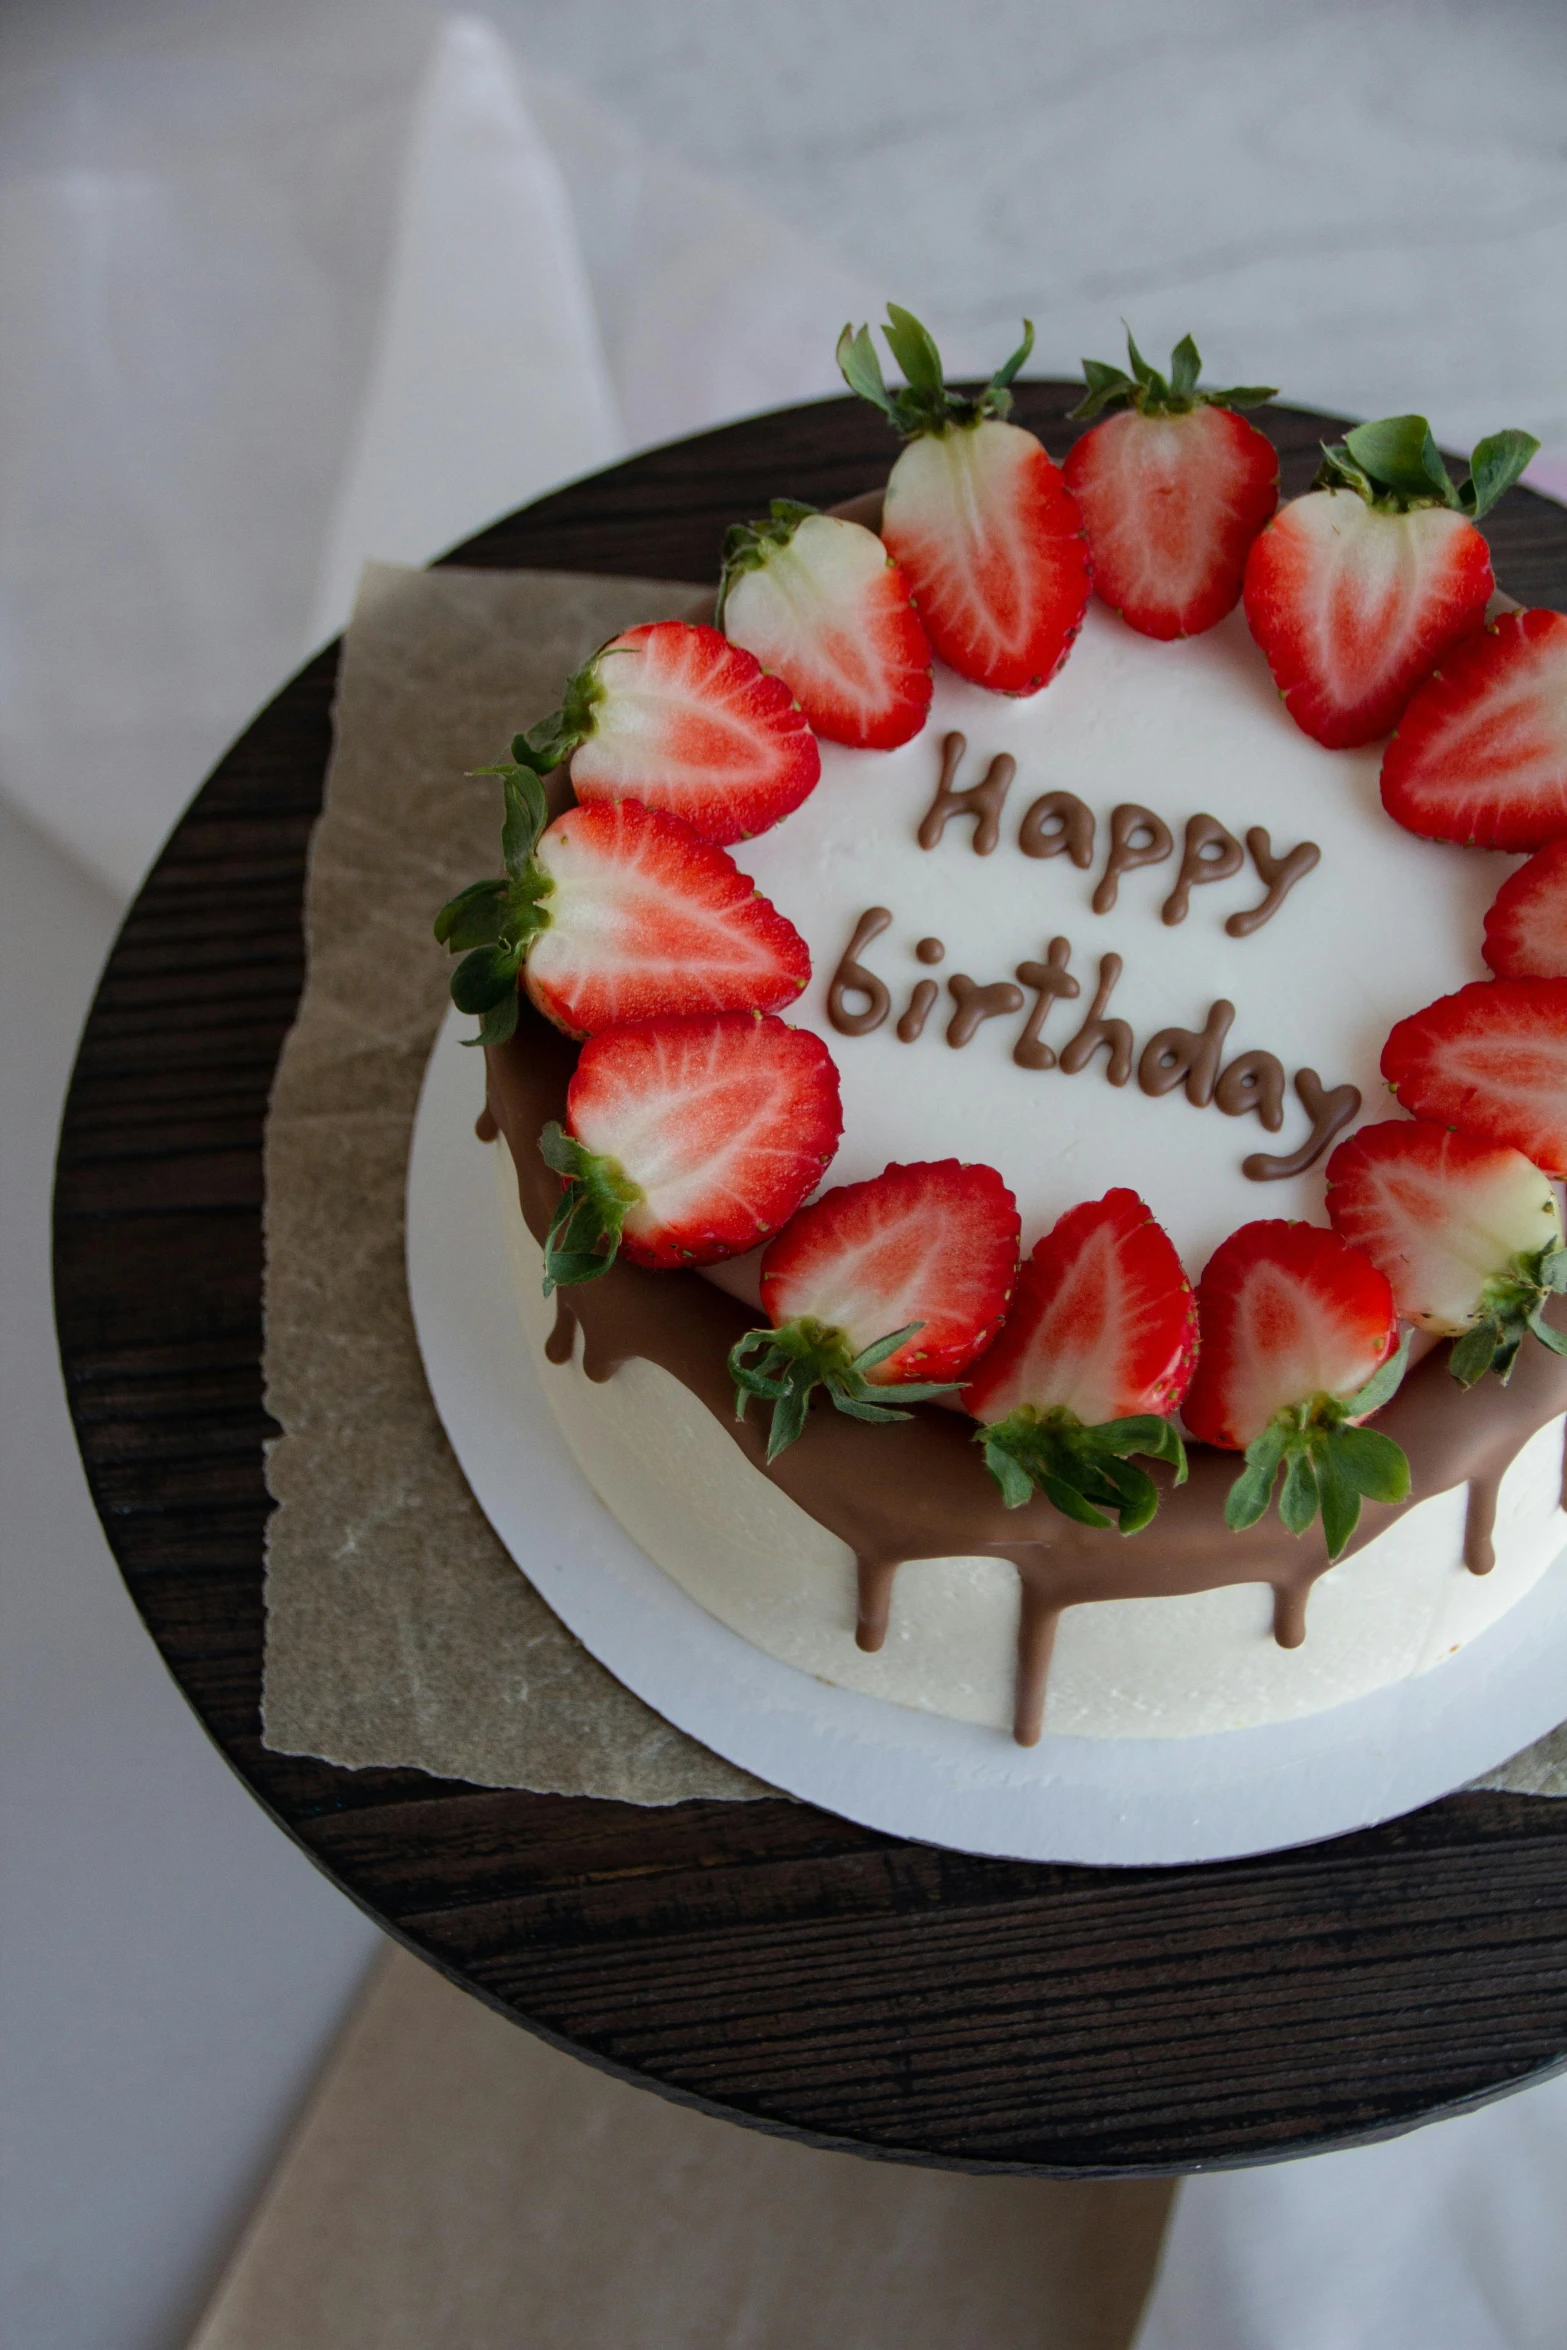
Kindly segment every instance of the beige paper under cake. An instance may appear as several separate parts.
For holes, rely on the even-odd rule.
[[[418,572],[371,566],[344,642],[326,806],[312,845],[305,909],[308,973],[298,1018],[281,1055],[265,1137],[265,1403],[284,1431],[268,1452],[267,1641],[263,1710],[265,1743],[349,1766],[410,1766],[474,1782],[657,1804],[769,1792],[664,1721],[601,1668],[561,1625],[499,1544],[472,1498],[439,1424],[420,1363],[404,1276],[404,1192],[410,1136],[423,1069],[446,1006],[450,961],[430,935],[435,908],[498,863],[498,786],[469,774],[557,704],[566,674],[614,632],[690,604],[690,586],[548,573]],[[482,1065],[475,1055],[474,1112],[482,1105]]]
[[[404,1191],[420,1079],[447,1003],[449,960],[429,935],[434,908],[497,863],[497,786],[467,775],[555,705],[566,673],[620,627],[691,608],[691,586],[562,574],[370,568],[345,639],[326,807],[313,842],[306,897],[307,983],[279,1068],[266,1135],[266,1399],[284,1433],[271,1448],[264,1735],[268,1746],[352,1766],[410,1766],[479,1782],[656,1804],[771,1792],[666,1723],[592,1660],[546,1607],[490,1531],[445,1440],[423,1377],[404,1278]],[[1567,1795],[1567,1727],[1478,1783],[1533,1795]]]

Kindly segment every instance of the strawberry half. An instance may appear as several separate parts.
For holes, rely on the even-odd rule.
[[[1376,1431],[1350,1425],[1388,1402],[1404,1374],[1408,1346],[1398,1347],[1393,1293],[1385,1273],[1335,1234],[1306,1224],[1267,1220],[1244,1225],[1222,1242],[1202,1274],[1196,1293],[1202,1352],[1182,1412],[1191,1435],[1218,1448],[1244,1451],[1247,1465],[1226,1500],[1226,1523],[1238,1531],[1266,1514],[1280,1468],[1285,1472],[1279,1513],[1291,1533],[1302,1534],[1321,1512],[1329,1557],[1338,1558],[1358,1523],[1362,1496],[1391,1503],[1407,1496],[1408,1463],[1398,1445]]]
[[[1493,581],[1489,552],[1475,524],[1517,478],[1539,445],[1529,435],[1511,430],[1481,441],[1473,452],[1470,477],[1459,489],[1452,483],[1424,418],[1407,415],[1357,427],[1338,445],[1326,446],[1314,490],[1286,505],[1253,543],[1243,579],[1246,617],[1291,715],[1309,736],[1330,747],[1350,747],[1377,739],[1395,727],[1413,693],[1459,640],[1481,628]]]
[[[1082,517],[1096,593],[1136,631],[1165,641],[1213,628],[1239,601],[1247,552],[1277,507],[1278,457],[1269,439],[1233,410],[1272,399],[1273,388],[1197,389],[1201,359],[1190,335],[1174,348],[1168,379],[1148,365],[1128,331],[1130,373],[1102,362],[1083,361],[1088,393],[1071,417],[1082,420],[1127,403],[1076,441],[1063,464],[1064,479]]]
[[[1412,698],[1383,757],[1381,788],[1384,807],[1402,826],[1424,837],[1501,850],[1530,851],[1567,833],[1567,617],[1552,610],[1511,612],[1460,644]]]
[[[1400,1316],[1431,1332],[1461,1340],[1450,1352],[1450,1369],[1464,1387],[1494,1368],[1505,1383],[1530,1330],[1556,1353],[1567,1353],[1567,1340],[1542,1318],[1548,1295],[1567,1290],[1567,1257],[1556,1193],[1544,1174],[1518,1152],[1422,1121],[1397,1120],[1362,1128],[1334,1152],[1327,1165],[1327,1208],[1335,1231],[1386,1273]]]
[[[1033,347],[1033,326],[1025,320],[1024,341],[976,400],[947,391],[937,348],[922,324],[892,303],[884,335],[908,382],[889,393],[868,328],[843,332],[836,356],[847,383],[886,415],[908,444],[890,469],[881,534],[909,581],[934,652],[960,676],[995,691],[1031,695],[1055,676],[1081,628],[1090,586],[1081,519],[1059,471],[1034,434],[1004,421],[1011,407],[1010,385]]]
[[[630,799],[683,818],[706,838],[722,846],[764,831],[801,804],[820,778],[820,753],[806,719],[783,680],[768,675],[753,655],[711,627],[667,621],[642,625],[609,641],[569,680],[561,710],[513,742],[513,759],[544,776],[569,758],[573,788],[579,803]]]
[[[986,1461],[1009,1508],[1023,1505],[1037,1486],[1061,1512],[1083,1524],[1105,1529],[1114,1511],[1123,1535],[1140,1530],[1155,1514],[1159,1494],[1150,1477],[1127,1459],[1133,1453],[1172,1462],[1180,1484],[1186,1476],[1184,1450],[1170,1419],[1192,1374],[1197,1327],[1191,1290],[1173,1246],[1140,1198],[1128,1189],[1113,1189],[1101,1199],[1068,1210],[1022,1266],[1006,1323],[963,1391],[963,1406],[978,1422]]]
[[[876,534],[856,522],[823,514],[796,501],[777,499],[764,522],[734,525],[727,534],[717,618],[726,635],[786,681],[817,735],[861,748],[892,749],[914,737],[925,723],[933,688],[930,645],[911,598],[910,585]]]
[[[1483,958],[1496,977],[1509,979],[1567,977],[1567,839],[1549,841],[1502,885],[1484,920]]]
[[[538,1009],[570,1035],[581,1036],[636,1020],[711,1011],[770,1010],[794,1001],[811,975],[804,940],[726,854],[681,819],[626,799],[570,809],[546,827],[543,787],[530,768],[503,770],[505,878],[474,884],[443,908],[434,925],[437,939],[465,955],[450,984],[458,1008],[482,1015],[481,1042],[503,1042],[516,1026],[519,975]]]
[[[545,1290],[602,1276],[620,1251],[637,1264],[661,1268],[712,1263],[756,1247],[778,1229],[820,1179],[842,1133],[836,1066],[821,1041],[770,1016],[732,1014],[652,1021],[607,1031],[585,1044],[567,1095],[567,1125],[550,1122],[540,1137],[541,1153],[566,1184],[545,1245]]]
[[[768,1458],[774,1458],[800,1435],[812,1391],[821,1384],[839,1411],[872,1422],[906,1419],[910,1414],[874,1399],[877,1392],[893,1389],[904,1403],[951,1392],[956,1377],[997,1333],[1017,1269],[1019,1220],[1013,1196],[993,1169],[951,1161],[890,1166],[875,1179],[833,1189],[800,1211],[767,1250],[761,1264],[761,1301],[773,1327],[749,1332],[730,1353],[740,1418],[751,1395],[772,1404]]]
[[[1511,1146],[1553,1177],[1567,1175],[1567,979],[1496,980],[1473,982],[1393,1026],[1381,1057],[1381,1073],[1413,1116],[1461,1128],[1484,1142]]]

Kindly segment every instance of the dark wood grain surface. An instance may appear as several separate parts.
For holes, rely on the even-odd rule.
[[[652,1811],[269,1755],[259,1743],[265,1418],[260,1390],[261,1144],[269,1083],[300,992],[302,868],[329,750],[335,647],[303,669],[236,744],[194,802],[126,920],[87,1023],[65,1114],[56,1190],[55,1295],[67,1387],[92,1491],[127,1584],[170,1669],[220,1748],[260,1800],[328,1874],[398,1937],[522,2023],[631,2078],[762,2126],[900,2159],[1077,2174],[1194,2167],[1281,2157],[1375,2136],[1520,2084],[1567,2061],[1567,1804],[1500,1795],[1456,1796],[1382,1828],[1285,1854],[1213,1866],[1110,1871],[982,1860],[876,1835],[800,1804],[692,1804]],[[495,525],[455,560],[712,581],[725,525],[784,493],[827,505],[883,479],[892,444],[874,413],[847,399],[754,420],[634,459]],[[1501,583],[1520,600],[1567,607],[1567,512],[1515,491],[1489,525]],[[1287,493],[1306,487],[1327,420],[1274,410]],[[1065,386],[1022,385],[1019,410],[1059,456],[1072,437]]]

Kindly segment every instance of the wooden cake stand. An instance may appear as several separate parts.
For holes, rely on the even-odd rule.
[[[264,1751],[259,1737],[266,1416],[261,1405],[262,1137],[270,1083],[301,990],[304,860],[329,754],[335,644],[291,680],[223,760],[177,828],[124,924],[87,1023],[65,1111],[56,1190],[55,1297],[67,1390],[92,1493],[128,1587],[165,1661],[215,1742],[278,1824],[391,1934],[516,2021],[608,2070],[730,2118],[811,2141],[914,2162],[1082,2177],[1242,2164],[1361,2142],[1517,2088],[1567,2062],[1567,1802],[1471,1793],[1331,1843],[1218,1865],[1115,1870],[1002,1862],[898,1841],[790,1801],[696,1802],[665,1809],[492,1789],[387,1768],[353,1771]],[[754,419],[634,458],[497,523],[449,560],[713,582],[725,526],[785,492],[827,507],[883,477],[892,451],[883,422],[847,398]],[[1567,607],[1567,510],[1516,490],[1488,524],[1499,580],[1521,602]],[[1276,408],[1262,414],[1282,453],[1284,495],[1301,492],[1339,421]],[[1017,411],[1062,456],[1078,386],[1023,383]]]

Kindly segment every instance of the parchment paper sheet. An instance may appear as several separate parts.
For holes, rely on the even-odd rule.
[[[666,1723],[605,1672],[566,1632],[491,1534],[446,1443],[425,1384],[406,1294],[403,1186],[421,1076],[446,1004],[450,960],[429,935],[435,907],[498,863],[498,786],[467,775],[555,705],[567,671],[622,626],[691,607],[690,585],[551,574],[370,567],[345,641],[325,811],[314,837],[306,896],[307,984],[275,1084],[266,1140],[266,1393],[283,1433],[268,1452],[268,1484],[278,1504],[268,1531],[265,1743],[349,1766],[416,1766],[439,1776],[653,1804],[771,1792]],[[1567,1725],[1477,1785],[1567,1796]]]
[[[451,960],[430,935],[434,909],[463,884],[498,868],[498,784],[464,773],[503,754],[512,735],[553,708],[568,671],[619,628],[691,605],[691,586],[546,573],[417,572],[376,565],[367,572],[344,648],[325,812],[314,837],[306,897],[307,985],[274,1085],[266,1139],[265,1400],[285,1433],[271,1446],[264,1735],[267,1745],[348,1765],[414,1765],[439,1776],[654,1804],[769,1792],[645,1708],[574,1641],[501,1548],[468,1491],[428,1396],[408,1304],[404,1268],[404,1181],[420,1080],[444,1007]],[[474,1112],[482,1105],[482,1068],[475,1055]]]

